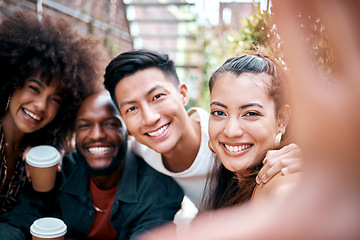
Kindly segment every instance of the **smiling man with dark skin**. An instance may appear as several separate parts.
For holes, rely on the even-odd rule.
[[[142,233],[152,228],[171,221],[180,207],[183,196],[182,190],[173,179],[158,172],[145,163],[143,159],[127,150],[127,138],[126,129],[107,91],[100,91],[86,98],[78,111],[76,121],[76,150],[64,156],[63,162],[60,185],[45,197],[33,192],[25,195],[23,201],[11,212],[5,216],[5,221],[14,227],[21,228],[28,237],[29,235],[28,229],[34,220],[41,217],[52,216],[60,218],[64,221],[68,228],[67,238],[76,239],[134,239]],[[48,201],[54,201],[52,205]]]

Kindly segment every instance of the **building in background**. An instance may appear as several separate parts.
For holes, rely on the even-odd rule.
[[[40,14],[48,14],[56,18],[65,17],[82,35],[90,35],[101,40],[112,58],[122,52],[136,49],[145,48],[168,54],[171,59],[175,62],[180,79],[189,85],[190,101],[189,107],[202,105],[201,98],[208,77],[206,73],[210,62],[217,56],[210,53],[206,47],[209,41],[216,41],[225,31],[239,29],[241,25],[240,20],[247,17],[254,9],[253,4],[268,1],[258,0],[246,0],[242,1],[236,0],[231,1],[219,0],[109,0],[0,0],[0,21],[3,14],[10,14],[18,10],[34,11]]]
[[[3,14],[10,14],[15,11],[22,10],[37,12],[40,16],[43,13],[58,18],[62,17],[67,19],[77,31],[84,35],[92,35],[94,38],[102,40],[105,46],[108,50],[111,57],[115,56],[120,52],[131,50],[133,47],[133,41],[130,33],[129,26],[126,16],[124,4],[122,0],[39,0],[0,0],[0,21]]]

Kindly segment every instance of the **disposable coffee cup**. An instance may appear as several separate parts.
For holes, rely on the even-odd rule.
[[[45,239],[50,240],[48,239],[55,240],[64,240],[64,237],[67,231],[67,227],[65,223],[60,219],[51,217],[43,217],[45,218],[40,218],[34,221],[30,228],[30,232],[32,236],[32,240],[40,240]]]
[[[59,151],[55,148],[51,146],[47,145],[41,145],[32,148],[26,155],[26,161],[29,167],[32,183],[34,190],[41,192],[45,192],[49,191],[54,188],[55,182],[57,169],[57,165],[60,160],[60,155]]]

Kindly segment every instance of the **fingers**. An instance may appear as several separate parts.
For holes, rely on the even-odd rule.
[[[302,158],[290,158],[282,159],[278,158],[280,159],[274,159],[273,167],[268,164],[264,165],[263,167],[258,174],[256,178],[256,181],[258,184],[262,182],[265,183],[267,182],[276,175],[281,172],[281,173],[285,175],[301,171],[303,170]]]
[[[61,172],[62,168],[62,164],[63,158],[65,154],[65,152],[66,151],[62,150],[60,152],[60,160],[57,167],[57,171],[60,172]]]
[[[281,156],[286,154],[290,154],[290,156],[297,157],[301,157],[302,154],[299,146],[293,143],[290,144],[285,146],[278,150],[269,150],[266,155],[265,161],[264,159],[263,163],[266,164],[266,161],[269,157],[272,158],[280,157]],[[269,163],[271,164],[269,165],[275,165],[273,164]]]
[[[28,152],[29,152],[32,147],[27,147],[24,151],[22,156],[22,160],[25,161],[25,172],[28,180],[29,182],[33,181],[31,180],[31,176],[29,168],[27,163],[26,162],[26,156]]]
[[[62,171],[62,161],[61,159],[57,166],[57,171],[60,172]]]
[[[25,163],[25,171],[28,181],[31,182],[32,180],[31,181],[31,176],[29,168],[27,163]]]
[[[26,157],[27,153],[31,150],[32,147],[27,147],[24,151],[22,156],[22,160],[25,161],[26,161]]]
[[[263,162],[264,166],[259,172],[256,178],[257,183],[263,182],[265,183],[269,181],[273,177],[279,173],[286,174],[297,172],[302,170],[302,153],[300,148],[295,144],[290,144],[278,150],[274,150],[268,151],[267,155]]]

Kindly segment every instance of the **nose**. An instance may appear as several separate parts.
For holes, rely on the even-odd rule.
[[[36,100],[34,101],[34,105],[36,109],[36,110],[41,111],[45,111],[47,107],[47,96],[43,95],[39,95],[41,96],[38,96]]]
[[[155,110],[151,108],[152,107],[146,104],[142,106],[142,123],[145,125],[151,126],[155,124],[160,118],[160,114]]]
[[[239,119],[235,117],[230,117],[225,126],[224,131],[223,131],[225,135],[229,138],[233,138],[238,137],[236,138],[243,136],[244,134],[243,127],[242,129],[241,123]]]
[[[106,135],[101,127],[102,126],[96,125],[91,129],[91,130],[89,134],[89,138],[91,138],[93,140],[99,140],[105,138]]]

